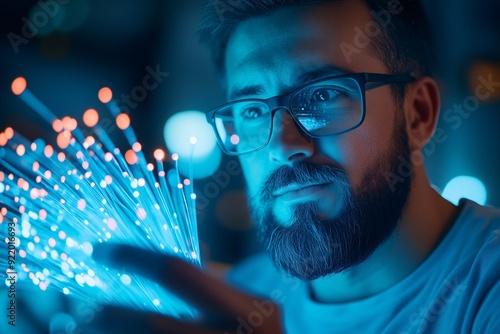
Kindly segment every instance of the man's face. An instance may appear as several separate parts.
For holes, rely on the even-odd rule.
[[[303,133],[293,121],[287,110],[277,110],[273,122],[273,132],[268,146],[259,151],[241,156],[240,160],[246,180],[253,214],[261,229],[264,245],[277,265],[296,276],[305,279],[311,279],[345,270],[365,260],[395,229],[409,192],[410,180],[397,184],[393,190],[385,179],[389,172],[397,172],[398,157],[409,155],[403,111],[394,101],[390,87],[386,85],[366,92],[366,113],[364,123],[354,130],[343,134],[314,139]],[[268,15],[247,20],[240,24],[232,34],[227,47],[225,68],[227,75],[229,100],[248,98],[267,98],[287,93],[308,81],[341,73],[337,71],[387,73],[386,65],[368,48],[362,49],[348,61],[339,46],[343,42],[353,45],[356,27],[363,29],[371,19],[368,10],[362,1],[345,1],[338,3],[329,3],[320,7],[285,8]]]

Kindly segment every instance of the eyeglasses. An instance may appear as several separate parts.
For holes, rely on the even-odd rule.
[[[219,145],[226,154],[233,155],[240,155],[258,151],[269,144],[273,128],[273,118],[276,111],[282,108],[286,109],[294,121],[304,133],[315,138],[345,133],[359,127],[364,119],[366,110],[365,91],[389,84],[406,84],[416,79],[410,75],[399,75],[364,73],[352,73],[343,75],[332,76],[312,81],[295,89],[290,93],[265,99],[244,99],[231,102],[215,108],[207,112],[207,121],[213,126]]]

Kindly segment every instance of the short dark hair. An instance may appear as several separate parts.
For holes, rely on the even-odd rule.
[[[370,46],[385,63],[390,73],[397,74],[411,74],[417,77],[432,75],[431,69],[434,61],[433,46],[430,30],[430,25],[419,0],[364,0],[368,7],[375,23],[377,22],[375,14],[388,9],[391,4],[400,4],[400,12],[390,16],[390,24],[379,24],[380,32],[374,38]],[[224,79],[224,56],[226,47],[232,32],[238,24],[247,19],[264,15],[281,8],[292,6],[312,6],[335,1],[352,1],[350,0],[209,0],[205,9],[201,26],[198,32],[201,42],[207,44],[211,51],[219,75]],[[396,98],[401,101],[404,96],[404,88],[400,85],[394,85],[394,93]]]

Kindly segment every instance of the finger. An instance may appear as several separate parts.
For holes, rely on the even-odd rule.
[[[242,314],[248,314],[254,310],[256,298],[240,291],[205,273],[194,266],[176,257],[126,245],[110,244],[99,244],[94,247],[93,257],[98,261],[110,266],[139,274],[157,282],[192,305],[208,313],[218,313],[226,315],[232,318]]]

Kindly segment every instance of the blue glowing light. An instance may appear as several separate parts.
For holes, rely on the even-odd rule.
[[[167,120],[164,129],[164,136],[166,144],[170,151],[179,154],[179,158],[190,158],[192,156],[195,161],[198,159],[211,154],[214,150],[218,149],[216,144],[216,140],[211,126],[207,123],[206,118],[204,113],[197,111],[184,111],[175,114]]]
[[[166,144],[170,151],[179,154],[179,162],[178,166],[180,171],[183,175],[192,175],[193,178],[199,179],[208,177],[216,172],[220,164],[222,157],[221,152],[217,145],[214,133],[210,125],[208,124],[204,113],[197,111],[185,111],[176,114],[169,119],[165,125],[164,130],[164,135]]]
[[[442,192],[442,196],[452,203],[457,204],[461,198],[467,198],[476,202],[479,204],[484,205],[486,204],[487,196],[487,191],[485,185],[477,178],[470,176],[458,176],[449,181]]]
[[[183,178],[183,187],[171,189],[167,184],[163,166],[164,152],[155,153],[156,165],[148,164],[133,131],[125,121],[118,123],[131,148],[122,154],[99,124],[87,125],[90,129],[85,133],[78,127],[75,119],[65,117],[60,120],[36,96],[27,90],[12,90],[52,125],[53,129],[59,134],[57,144],[61,151],[39,140],[31,143],[10,128],[0,133],[0,144],[3,154],[0,164],[0,182],[2,193],[0,197],[0,231],[2,236],[8,222],[18,226],[15,242],[20,259],[19,279],[29,279],[43,291],[52,286],[76,297],[164,313],[173,316],[196,316],[196,311],[179,299],[154,283],[136,275],[124,275],[118,270],[107,268],[92,259],[93,244],[113,242],[146,248],[169,254],[176,254],[201,267],[197,229],[195,203],[191,196],[194,190],[192,180]],[[119,115],[111,102],[106,106],[118,122]],[[0,257],[0,268],[7,268],[7,257]],[[199,143],[193,139],[187,143],[193,147]],[[113,284],[120,279],[122,284]],[[13,242],[6,238],[5,243]]]

